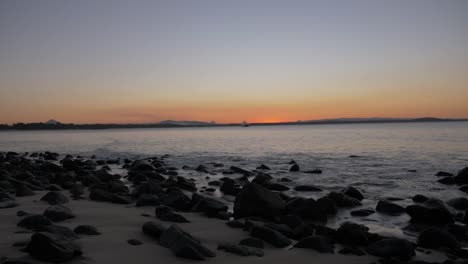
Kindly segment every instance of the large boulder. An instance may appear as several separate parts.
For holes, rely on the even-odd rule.
[[[369,235],[368,230],[369,230],[366,226],[358,224],[351,222],[344,222],[337,230],[335,236],[336,240],[342,244],[351,245],[368,245],[369,241]]]
[[[176,256],[184,258],[199,260],[203,260],[208,257],[214,257],[217,255],[209,249],[202,245],[200,241],[196,239],[176,225],[172,225],[167,229],[162,232],[159,238],[160,244],[165,247],[169,248]]]
[[[234,204],[234,217],[239,218],[251,216],[256,216],[263,217],[269,219],[273,218],[277,216],[281,215],[285,207],[285,203],[281,198],[279,194],[273,192],[257,184],[253,183],[249,183],[244,186],[241,192],[236,198]]]
[[[222,184],[220,188],[220,191],[227,195],[230,195],[235,196],[241,192],[241,188],[240,187],[234,180],[227,178],[225,179],[224,179]]]
[[[45,216],[51,220],[55,222],[57,222],[72,218],[76,217],[75,216],[72,212],[72,210],[64,206],[60,205],[55,205],[57,206],[52,206],[46,209],[43,214]]]
[[[59,191],[50,191],[39,200],[44,201],[50,204],[50,205],[54,205],[68,203],[69,201],[69,199]]]
[[[401,260],[408,260],[415,255],[415,250],[416,246],[412,243],[406,240],[397,238],[390,238],[386,239],[380,240],[371,244],[367,248],[367,252],[371,255],[384,258],[389,258],[393,257],[397,258]]]
[[[344,188],[341,192],[347,195],[360,201],[364,199],[364,197],[363,195],[360,191],[355,188],[351,186],[347,186],[349,187]]]
[[[430,198],[425,202],[421,204],[407,206],[406,211],[411,217],[411,222],[416,223],[441,224],[445,224],[454,222],[453,216],[451,213],[442,201],[434,198]]]
[[[145,222],[142,227],[142,229],[143,233],[153,238],[159,239],[159,238],[163,232],[168,228],[156,222],[148,221],[150,222]]]
[[[353,207],[360,206],[361,204],[360,200],[350,196],[343,192],[331,192],[326,196],[330,199],[335,203],[337,207]]]
[[[376,207],[376,211],[384,214],[393,215],[398,215],[403,214],[406,210],[405,208],[397,204],[390,202],[382,200],[380,200],[377,205]]]
[[[58,263],[59,262],[64,262],[72,259],[83,254],[80,248],[69,240],[60,238],[60,237],[54,234],[45,232],[39,232],[33,234],[29,243],[26,248],[26,250],[30,255],[36,259],[43,261]]]
[[[148,206],[156,206],[160,205],[160,201],[158,196],[149,194],[143,194],[139,196],[139,197],[136,201],[136,205],[137,207]]]
[[[418,245],[425,248],[438,249],[440,248],[457,249],[461,246],[453,235],[446,231],[436,228],[429,228],[421,233],[418,238]]]
[[[166,206],[157,206],[155,209],[155,213],[156,217],[162,221],[172,222],[179,223],[186,223],[191,222],[188,220],[183,216],[177,213],[176,213],[170,208]]]
[[[468,184],[468,167],[465,167],[465,168],[458,172],[458,173],[454,178],[455,183],[459,185],[461,185]]]
[[[190,209],[191,207],[191,199],[186,195],[178,188],[174,187],[167,189],[165,194],[162,194],[160,198],[162,203],[178,210],[186,211]]]
[[[193,211],[206,213],[205,214],[210,217],[214,217],[216,216],[221,212],[225,212],[228,210],[228,206],[223,202],[215,198],[209,197],[201,197],[197,202],[192,209]],[[192,195],[192,200],[194,200],[193,196]]]

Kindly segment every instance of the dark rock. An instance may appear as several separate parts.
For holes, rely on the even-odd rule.
[[[215,198],[209,197],[202,197],[195,205],[192,210],[196,212],[201,212],[205,213],[208,217],[213,217],[217,215],[221,212],[224,212],[228,210],[228,206],[223,202]],[[192,195],[192,199],[193,201],[193,197]]]
[[[398,215],[402,214],[406,211],[405,208],[397,204],[386,201],[380,200],[377,205],[376,207],[376,211],[380,213],[391,215]]]
[[[301,217],[300,217],[296,215],[285,215],[280,217],[280,222],[287,225],[288,226],[292,229],[304,224],[304,222]]]
[[[186,211],[190,209],[192,203],[190,198],[182,192],[179,188],[176,188],[172,187],[174,188],[169,188],[166,192],[162,197],[161,202],[166,205],[176,209],[179,210]]]
[[[271,183],[264,185],[269,189],[273,191],[285,191],[289,190],[289,187],[286,186],[278,183]]]
[[[73,230],[76,234],[93,235],[99,235],[101,234],[97,229],[96,227],[89,225],[79,225]]]
[[[385,258],[395,257],[401,260],[408,260],[415,255],[415,245],[407,240],[395,238],[390,238],[388,239],[384,239],[373,243],[366,248],[367,252],[371,255],[380,257]]]
[[[127,240],[127,243],[134,246],[142,245],[143,243],[140,241],[136,239],[131,239]]]
[[[330,199],[339,207],[353,207],[360,206],[361,204],[361,202],[357,199],[350,196],[344,193],[332,192],[331,192],[326,196]]]
[[[70,241],[69,240],[61,239],[57,236],[53,234],[44,232],[39,232],[31,235],[31,240],[26,249],[27,252],[33,257],[37,259],[42,261],[55,262],[62,262],[70,260],[78,256],[82,255],[81,249]]]
[[[352,245],[366,245],[369,243],[368,228],[362,225],[350,222],[345,222],[338,228],[335,235],[337,240],[341,243],[343,244]]]
[[[18,207],[20,204],[17,203],[12,201],[2,201],[4,202],[0,202],[0,209],[4,209]]]
[[[309,185],[301,185],[299,186],[294,187],[294,190],[300,192],[320,192],[323,190],[315,186]]]
[[[84,194],[85,191],[84,188],[83,184],[79,183],[74,183],[71,188],[70,191],[71,194],[75,196],[79,196]]]
[[[143,233],[154,238],[159,239],[159,238],[163,232],[167,229],[166,227],[158,223],[150,221],[143,224],[142,229]]]
[[[255,238],[247,238],[240,241],[239,244],[244,246],[257,248],[262,249],[264,248],[264,242],[262,240]]]
[[[467,210],[468,208],[468,199],[463,197],[458,197],[460,198],[455,198],[451,199],[448,201],[447,202],[448,205],[456,209],[457,210]]]
[[[186,258],[198,260],[202,260],[208,257],[215,257],[216,254],[201,244],[201,242],[196,239],[176,225],[173,225],[167,229],[163,231],[160,237],[160,244],[165,247],[169,248],[176,256]]]
[[[354,198],[360,201],[364,199],[364,197],[362,193],[358,190],[355,188],[351,186],[347,186],[349,187],[344,188],[341,192],[349,196],[350,197]]]
[[[23,218],[17,225],[20,227],[21,227],[29,229],[37,229],[40,227],[45,226],[52,225],[52,223],[49,218],[46,217],[42,215],[31,215]]]
[[[268,165],[262,164],[261,165],[256,168],[256,169],[261,170],[270,170],[270,167],[266,166]]]
[[[452,215],[443,202],[437,199],[431,198],[422,204],[415,205],[411,205],[405,208],[407,212],[411,217],[411,222],[416,223],[442,224],[452,223],[454,221]]]
[[[173,222],[180,223],[186,223],[191,222],[188,220],[183,216],[174,212],[173,211],[172,209],[166,206],[159,206],[155,208],[155,213],[156,217],[163,221]]]
[[[454,236],[446,231],[440,229],[434,228],[429,228],[421,233],[418,238],[418,245],[425,248],[436,249],[443,248],[456,249],[460,247],[460,245]]]
[[[294,245],[294,247],[299,248],[308,248],[316,250],[321,253],[334,253],[334,246],[332,242],[329,238],[322,236],[317,235],[315,236],[310,236],[303,239],[302,239]]]
[[[372,209],[361,209],[359,210],[355,210],[350,212],[351,215],[354,216],[359,216],[363,217],[368,216],[376,212]]]
[[[271,191],[259,185],[254,183],[250,183],[245,185],[242,190],[236,198],[234,204],[234,217],[239,218],[251,216],[257,216],[267,218],[272,218],[281,215],[285,207],[285,204],[278,194]]]
[[[218,245],[218,249],[226,251],[237,255],[244,256],[255,256],[262,257],[265,255],[264,254],[263,250],[255,248],[253,248],[241,245],[238,245],[230,243],[222,243]]]
[[[456,184],[461,185],[468,184],[468,167],[465,167],[465,168],[458,172],[458,173],[454,178]]]
[[[437,182],[448,185],[452,185],[455,184],[455,180],[454,177],[446,177],[442,178],[438,180],[437,181]]]
[[[261,239],[271,244],[276,247],[280,248],[288,246],[292,243],[288,238],[279,232],[270,228],[262,226],[253,226],[251,230],[251,236]]]
[[[440,171],[436,173],[436,176],[441,177],[449,177],[454,176],[452,173],[444,172],[445,171]]]
[[[290,172],[296,172],[300,171],[300,168],[298,164],[296,163],[295,163],[291,165],[289,169]]]
[[[56,191],[50,191],[39,200],[44,201],[50,204],[51,205],[55,205],[67,203],[69,202],[68,198],[60,192]]]
[[[235,196],[240,193],[241,189],[240,187],[234,180],[230,179],[229,180],[225,180],[221,186],[220,191],[227,195],[230,195]]]
[[[18,211],[17,211],[16,215],[19,217],[27,216],[29,215],[33,215],[25,211],[21,210]]]
[[[148,206],[156,206],[160,205],[160,201],[158,197],[159,196],[148,194],[142,194],[136,201],[136,205],[137,207]]]
[[[70,209],[64,206],[60,205],[56,205],[48,208],[44,211],[43,215],[55,222],[57,222],[72,218],[76,217],[75,216]]]
[[[80,238],[69,228],[64,226],[54,225],[48,225],[46,226],[41,226],[37,228],[37,231],[42,232],[46,232],[51,233],[55,235],[60,239],[69,240],[74,240]]]
[[[419,203],[423,203],[427,201],[428,199],[429,201],[429,198],[423,195],[419,194],[418,194],[414,196],[413,195],[412,199],[414,202]]]
[[[236,173],[238,173],[248,176],[250,176],[254,174],[252,171],[242,168],[235,166],[231,166],[230,169]]]
[[[216,180],[208,182],[208,185],[213,186],[221,186],[222,183],[219,181]]]

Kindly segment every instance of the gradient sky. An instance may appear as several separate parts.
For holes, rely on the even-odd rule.
[[[433,1],[429,0],[307,1],[285,0],[281,1],[239,0],[169,0],[165,1],[89,0],[2,0],[0,4],[0,123],[47,121],[52,118],[64,122],[87,123],[131,123],[154,122],[167,119],[227,122],[256,122],[289,121],[341,117],[412,117],[431,116],[457,118],[468,116],[468,1],[460,0]]]

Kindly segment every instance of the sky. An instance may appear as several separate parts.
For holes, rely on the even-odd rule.
[[[423,117],[468,118],[468,1],[460,0],[352,0],[306,0],[196,0],[144,0],[140,1],[114,0],[2,0],[0,4],[0,123],[43,122],[52,119],[67,123],[152,123],[167,119],[213,121],[220,123],[243,122],[273,122],[345,117]]]

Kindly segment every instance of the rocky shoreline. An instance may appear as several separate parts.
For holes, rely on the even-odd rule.
[[[122,159],[99,159],[46,152],[40,153],[0,153],[0,221],[5,224],[0,230],[0,263],[68,262],[73,263],[126,263],[130,262],[143,263],[163,259],[163,263],[177,263],[186,259],[225,263],[243,261],[250,263],[293,261],[299,263],[314,262],[353,263],[462,263],[468,258],[468,250],[464,248],[468,242],[468,198],[460,197],[444,201],[416,193],[412,195],[413,204],[406,206],[398,204],[399,197],[378,201],[376,208],[362,208],[362,201],[365,197],[365,190],[349,186],[339,191],[326,192],[314,185],[296,185],[289,177],[276,178],[271,176],[271,166],[260,164],[253,170],[209,161],[196,167],[185,166],[178,168],[166,162],[167,156],[157,156],[140,160]],[[414,234],[414,241],[399,237],[393,237],[372,232],[368,227],[352,219],[379,213],[388,217],[409,216],[404,232]],[[459,185],[461,191],[468,192],[468,167],[454,174],[438,171],[434,180],[444,184]],[[338,214],[347,211],[350,218],[335,229],[326,224]],[[291,160],[288,165],[290,173],[321,174],[321,169],[301,171],[301,165]],[[317,200],[299,194],[312,192],[323,194]],[[201,174],[203,178],[185,176],[192,171]],[[292,196],[284,192],[294,189],[298,195]]]

